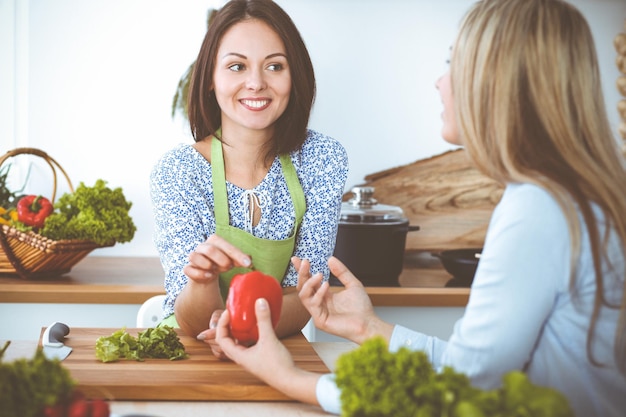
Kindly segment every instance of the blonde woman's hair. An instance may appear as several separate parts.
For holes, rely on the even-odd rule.
[[[591,362],[599,365],[590,352],[600,308],[620,308],[620,317],[615,337],[615,359],[621,372],[626,375],[626,287],[620,305],[611,305],[605,298],[605,283],[601,266],[609,228],[613,227],[621,241],[626,258],[626,166],[607,118],[593,37],[585,19],[575,7],[561,0],[483,0],[475,4],[464,18],[452,52],[451,67],[452,89],[460,135],[470,157],[481,172],[502,183],[516,182],[536,184],[548,190],[558,201],[568,221],[572,245],[571,271],[575,267],[581,245],[581,228],[586,226],[591,244],[596,280],[596,292],[587,343],[587,351]],[[606,227],[600,227],[591,209],[594,203],[604,212]],[[583,222],[579,222],[577,209],[582,214]],[[626,271],[617,271],[624,277]]]

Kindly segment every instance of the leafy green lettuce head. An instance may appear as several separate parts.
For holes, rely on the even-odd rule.
[[[126,200],[121,188],[112,189],[107,187],[104,180],[98,179],[93,187],[88,187],[82,181],[73,193],[66,193],[55,202],[55,212],[46,218],[44,228],[39,232],[44,236],[54,240],[72,239],[83,240],[90,240],[101,245],[107,245],[115,243],[123,243],[131,241],[137,228],[129,214],[132,204]]]
[[[444,367],[439,373],[435,370],[424,352],[402,348],[394,353],[390,352],[383,338],[372,338],[358,348],[341,356],[337,362],[335,380],[341,391],[342,417],[357,417],[391,416],[398,417],[485,417],[506,416],[569,417],[573,415],[566,398],[560,393],[552,389],[532,384],[522,371],[512,371],[504,375],[502,387],[494,390],[483,390],[473,387],[468,377],[450,367]]]

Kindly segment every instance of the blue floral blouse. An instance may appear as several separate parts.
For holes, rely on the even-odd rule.
[[[167,295],[164,308],[164,318],[173,313],[175,299],[189,280],[182,270],[188,262],[188,254],[215,232],[214,205],[211,164],[189,144],[180,144],[164,154],[154,167],[150,176],[151,197],[156,226],[154,240],[165,274],[165,288]],[[312,273],[322,272],[327,279],[330,273],[326,262],[334,250],[342,198],[348,171],[348,158],[344,148],[337,140],[309,129],[305,143],[300,150],[292,153],[291,157],[305,196],[307,208],[297,237],[294,255],[310,261]],[[285,239],[291,234],[295,223],[295,212],[278,158],[275,159],[266,177],[254,189],[255,194],[263,196],[263,207],[259,223],[252,228],[252,234],[261,238],[276,240]],[[248,201],[246,190],[227,182],[231,226],[246,230],[249,228]],[[282,282],[284,287],[297,285],[297,272],[291,263]]]

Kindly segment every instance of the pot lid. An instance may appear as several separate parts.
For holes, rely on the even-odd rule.
[[[373,196],[374,192],[374,187],[353,187],[351,190],[353,197],[348,201],[342,203],[340,221],[354,223],[367,223],[390,222],[405,221],[403,210],[397,206],[379,204]]]

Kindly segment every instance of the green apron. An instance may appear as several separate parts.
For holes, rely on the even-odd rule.
[[[289,237],[283,240],[272,240],[259,238],[243,230],[234,227],[229,224],[229,210],[223,156],[222,142],[212,137],[211,154],[212,176],[216,225],[216,234],[220,236],[250,256],[255,269],[273,277],[281,284],[295,247],[296,235],[306,209],[305,197],[296,172],[289,155],[280,155],[281,166],[295,210],[296,220],[294,229]],[[223,300],[226,300],[230,283],[234,275],[252,270],[250,268],[236,267],[220,275],[219,280],[220,290]],[[178,327],[173,314],[160,322],[174,327]]]
[[[229,225],[229,209],[222,149],[222,144],[218,139],[212,138],[211,157],[216,225],[216,234],[220,236],[250,256],[255,269],[274,277],[280,284],[288,267],[295,246],[296,234],[305,211],[306,206],[304,194],[289,155],[281,155],[280,160],[283,174],[285,178],[296,213],[296,221],[294,229],[289,237],[283,240],[270,240],[256,237],[244,230]],[[220,290],[225,301],[232,276],[249,270],[249,268],[234,268],[220,275]]]

